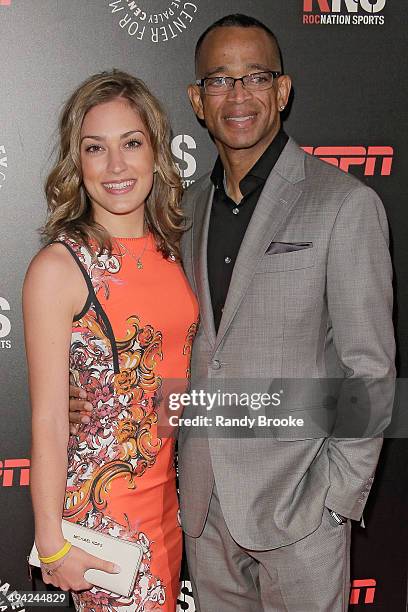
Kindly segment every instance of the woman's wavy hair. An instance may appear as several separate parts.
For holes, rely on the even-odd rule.
[[[57,161],[49,175],[45,186],[48,208],[48,218],[41,232],[46,242],[53,242],[60,234],[66,234],[88,245],[92,241],[96,242],[100,250],[112,248],[110,236],[105,228],[93,220],[91,204],[83,184],[80,154],[80,136],[84,117],[89,110],[99,104],[111,101],[119,97],[128,100],[129,104],[138,112],[148,132],[157,170],[154,176],[153,187],[146,200],[145,213],[145,223],[154,236],[158,248],[166,258],[172,255],[179,259],[179,240],[183,231],[184,219],[180,206],[182,191],[181,180],[171,153],[169,121],[159,102],[140,79],[118,70],[93,75],[80,85],[65,104],[59,120],[59,139]]]

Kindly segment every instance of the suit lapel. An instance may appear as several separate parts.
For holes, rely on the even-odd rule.
[[[304,154],[290,138],[273,170],[268,178],[254,211],[246,232],[237,257],[220,325],[216,339],[216,349],[220,345],[232,321],[253,277],[257,266],[268,246],[294,207],[302,192],[301,188],[296,184],[304,179]]]
[[[213,184],[209,184],[207,188],[203,189],[196,201],[193,216],[193,251],[192,256],[195,281],[200,308],[200,315],[201,323],[204,327],[211,346],[214,346],[216,337],[211,299],[208,278],[207,253],[208,233],[209,223],[214,190]]]

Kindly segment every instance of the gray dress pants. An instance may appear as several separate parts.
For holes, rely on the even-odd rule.
[[[264,551],[251,551],[240,546],[232,537],[224,520],[216,490],[214,486],[208,517],[202,534],[197,538],[186,536],[186,552],[197,612],[346,612],[348,608],[349,589],[350,521],[340,526],[336,524],[325,508],[321,524],[315,531],[295,543],[276,549]]]

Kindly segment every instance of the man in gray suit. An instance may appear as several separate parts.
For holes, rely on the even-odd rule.
[[[186,193],[183,202],[191,227],[181,240],[184,269],[200,301],[201,322],[192,350],[192,387],[200,387],[204,380],[216,389],[233,380],[290,381],[329,379],[344,381],[367,381],[364,386],[370,409],[368,417],[370,437],[332,437],[299,431],[288,440],[283,436],[223,437],[192,435],[192,429],[182,428],[179,436],[180,500],[187,555],[197,608],[201,612],[276,612],[339,612],[348,609],[350,519],[360,520],[370,490],[382,443],[381,433],[391,418],[392,393],[377,392],[376,381],[394,379],[391,267],[388,249],[388,230],[383,206],[375,193],[356,179],[306,154],[282,131],[280,115],[288,103],[291,81],[282,71],[280,51],[275,36],[264,24],[243,15],[233,15],[216,22],[200,37],[196,52],[197,82],[188,89],[192,105],[199,119],[204,121],[220,153],[212,173],[198,180]],[[282,406],[318,423],[318,414],[329,415],[331,396],[312,400],[305,385],[300,394],[295,386],[290,403]]]
[[[193,347],[191,370],[193,388],[206,378],[216,388],[233,379],[288,379],[345,378],[359,381],[394,378],[394,344],[392,322],[392,292],[387,223],[383,207],[376,194],[356,179],[304,153],[281,129],[280,114],[288,103],[291,81],[283,72],[277,38],[262,24],[244,16],[229,16],[209,27],[197,43],[196,60],[197,82],[188,89],[195,115],[204,122],[220,153],[212,174],[202,177],[185,193],[184,208],[193,228],[183,236],[182,249],[185,271],[200,301],[201,323]],[[382,438],[309,438],[297,432],[295,439],[241,438],[198,437],[182,427],[179,441],[180,499],[187,554],[198,611],[205,612],[265,611],[336,612],[348,609],[350,518],[359,521],[371,486],[382,443]],[[364,384],[376,435],[389,423],[393,397]],[[312,405],[305,396],[301,414],[328,407]]]

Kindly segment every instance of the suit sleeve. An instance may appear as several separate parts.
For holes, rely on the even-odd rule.
[[[392,287],[392,269],[388,246],[388,227],[385,212],[381,201],[372,189],[360,185],[346,197],[337,215],[332,231],[329,247],[327,267],[327,299],[334,343],[345,376],[343,389],[338,402],[338,420],[344,422],[348,420],[347,432],[353,432],[353,424],[360,419],[366,423],[364,431],[341,436],[342,427],[334,430],[334,437],[328,439],[328,448],[330,467],[330,486],[325,502],[327,506],[343,515],[356,520],[360,519],[371,487],[383,440],[382,433],[391,420],[395,377],[395,348],[392,315],[393,296]]]

